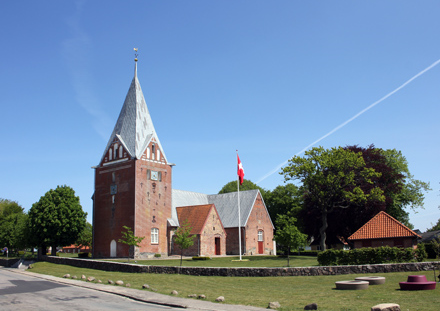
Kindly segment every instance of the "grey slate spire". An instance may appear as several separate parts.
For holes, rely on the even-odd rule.
[[[141,87],[137,75],[137,59],[135,59],[135,68],[134,77],[132,81],[116,124],[105,149],[101,161],[105,156],[110,146],[116,137],[121,142],[132,158],[140,159],[150,141],[154,139],[158,145],[167,163],[165,154],[155,131],[151,117],[149,113]]]

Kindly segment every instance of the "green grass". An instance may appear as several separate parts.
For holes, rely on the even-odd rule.
[[[189,258],[183,259],[182,266],[189,267],[287,267],[287,258],[280,256],[243,256],[242,259],[246,259],[248,261],[237,261],[240,257],[217,257],[210,260],[193,260]],[[317,257],[309,256],[291,256],[290,261],[290,267],[303,267],[318,266]],[[155,259],[153,260],[136,260],[137,263],[143,265],[166,266],[180,266],[180,259]],[[111,260],[109,261],[123,262],[127,262],[126,258],[118,260]],[[130,260],[130,263],[134,263],[135,260]]]
[[[169,294],[173,290],[177,290],[180,297],[185,297],[189,294],[205,294],[208,300],[213,301],[219,296],[224,296],[227,303],[232,304],[252,305],[265,308],[271,300],[280,302],[283,311],[292,310],[303,310],[305,305],[316,302],[320,311],[361,310],[370,310],[372,306],[382,303],[398,303],[402,310],[417,311],[428,311],[437,310],[440,303],[440,297],[439,288],[427,291],[400,291],[398,282],[406,281],[408,275],[419,274],[425,274],[430,281],[434,280],[433,271],[417,272],[404,272],[383,274],[386,278],[385,285],[370,286],[367,290],[353,291],[347,291],[335,290],[334,281],[351,280],[358,276],[368,276],[368,274],[354,275],[293,277],[211,277],[176,275],[131,273],[111,272],[73,267],[42,262],[37,262],[31,271],[61,277],[67,273],[80,277],[81,275],[92,276],[106,283],[109,278],[114,281],[122,280],[131,284],[132,288],[140,289],[144,283],[148,284],[162,294]]]

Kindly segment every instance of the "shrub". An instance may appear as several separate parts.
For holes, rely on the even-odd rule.
[[[427,256],[426,252],[423,246],[419,246],[419,248],[415,250],[412,248],[401,249],[403,248],[392,247],[384,246],[386,247],[370,248],[363,248],[346,251],[329,249],[318,254],[318,262],[320,266],[341,265],[361,265],[370,264],[393,263],[423,261]]]
[[[212,259],[210,257],[202,256],[195,256],[191,258],[193,259],[191,260],[208,260]]]
[[[79,253],[78,254],[78,258],[87,258],[89,257],[89,253],[87,252],[81,252]]]
[[[157,258],[161,257],[161,254],[157,253],[153,256]]]

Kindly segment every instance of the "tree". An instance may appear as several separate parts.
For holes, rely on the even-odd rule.
[[[266,192],[265,203],[269,213],[271,219],[275,220],[280,215],[285,215],[289,213],[294,217],[298,219],[298,215],[302,208],[302,198],[300,190],[297,186],[289,182],[288,184],[277,186],[274,190]]]
[[[298,249],[306,245],[307,239],[307,235],[300,232],[298,228],[295,225],[297,219],[287,214],[279,215],[276,221],[277,230],[274,236],[275,241],[281,245],[287,247],[287,266],[290,267],[290,251]]]
[[[440,218],[434,226],[431,222],[431,225],[433,225],[433,227],[429,229],[427,229],[427,232],[440,230]]]
[[[130,227],[126,226],[122,227],[127,231],[121,231],[122,237],[122,239],[119,239],[119,242],[128,245],[130,248],[128,255],[128,260],[129,262],[130,255],[130,251],[133,250],[134,251],[134,247],[139,247],[141,242],[146,237],[143,237],[135,236],[133,232]],[[134,256],[134,252],[133,251],[133,254]]]
[[[409,214],[404,210],[408,207],[415,211],[418,208],[423,208],[424,192],[431,190],[429,183],[418,180],[410,173],[407,160],[403,155],[402,152],[395,149],[382,150],[382,151],[387,160],[387,164],[398,173],[403,176],[399,182],[401,186],[401,190],[398,192],[392,195],[392,204],[387,205],[387,213],[388,213],[411,228],[413,227],[409,222]]]
[[[251,181],[246,179],[244,179],[242,184],[239,186],[239,190],[242,191],[250,190],[254,190],[258,189],[263,197],[264,200],[267,190],[264,189],[260,187]],[[228,182],[219,192],[218,194],[237,192],[237,182],[236,180],[234,181]]]
[[[174,243],[180,247],[181,253],[180,267],[182,267],[183,251],[183,250],[187,249],[193,245],[194,241],[195,235],[191,234],[192,227],[189,224],[187,220],[185,222],[181,224],[179,228],[175,231],[173,239],[174,239]]]
[[[34,203],[29,211],[29,232],[31,239],[30,244],[39,246],[39,249],[45,254],[47,246],[52,246],[52,255],[56,255],[56,248],[59,246],[64,246],[73,244],[84,229],[86,222],[87,213],[82,210],[79,199],[72,188],[67,186],[58,186],[55,190],[51,189],[42,196],[38,202]]]
[[[88,222],[86,222],[86,226],[85,226],[83,231],[80,234],[78,238],[75,243],[79,248],[85,247],[89,247],[89,249],[92,245],[92,225]]]
[[[11,253],[21,248],[25,248],[26,244],[24,233],[26,222],[27,216],[24,212],[24,210],[17,202],[4,199],[0,199],[0,247],[8,247]]]
[[[306,152],[304,157],[295,156],[289,160],[289,164],[283,168],[281,174],[284,175],[285,182],[292,180],[299,180],[302,184],[301,189],[304,202],[304,210],[316,217],[320,224],[319,231],[321,250],[326,250],[326,237],[328,225],[328,215],[339,209],[345,209],[349,207],[351,203],[372,202],[384,200],[383,191],[379,188],[374,186],[365,192],[359,185],[365,182],[369,183],[373,183],[372,178],[380,176],[373,168],[367,168],[361,154],[339,147],[340,148],[325,149],[322,147],[316,147]]]

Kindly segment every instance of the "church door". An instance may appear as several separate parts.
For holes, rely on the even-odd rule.
[[[215,237],[215,255],[221,255],[220,239],[220,237]]]
[[[264,231],[260,230],[258,232],[258,254],[264,254],[264,243],[263,232]]]
[[[116,241],[114,240],[112,240],[110,244],[110,257],[116,257]]]

